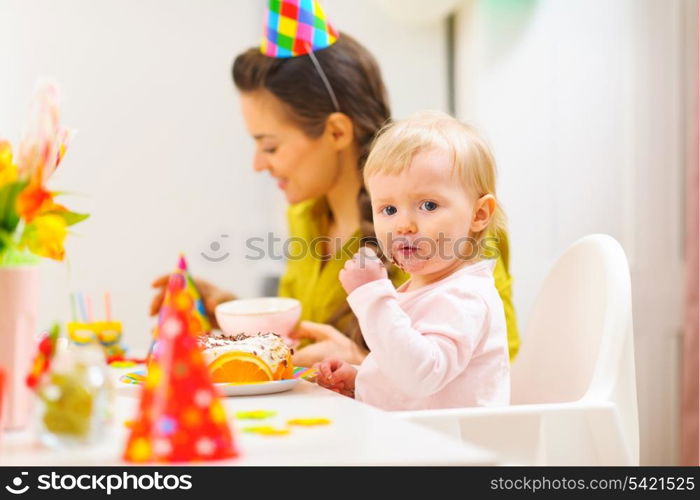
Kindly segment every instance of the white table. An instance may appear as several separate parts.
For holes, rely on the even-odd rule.
[[[302,381],[292,391],[267,395],[223,398],[240,456],[233,460],[209,462],[213,465],[493,465],[498,461],[491,453],[481,448],[460,443],[429,429],[392,417],[391,413],[382,411],[339,395],[306,381]],[[6,431],[0,442],[0,465],[127,465],[120,459],[128,431],[123,422],[134,418],[139,398],[123,393],[116,398],[114,423],[110,428],[107,438],[99,445],[67,451],[48,450],[37,444],[32,431]],[[323,416],[332,420],[331,425],[312,427],[293,427],[289,435],[282,436],[267,436],[241,432],[241,427],[260,425],[283,425],[287,419]],[[239,420],[234,418],[235,412],[260,409],[276,411],[278,416],[263,421]]]

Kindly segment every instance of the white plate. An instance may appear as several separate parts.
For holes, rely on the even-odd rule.
[[[213,384],[222,396],[240,396],[259,395],[277,393],[291,390],[300,382],[301,378],[297,378],[266,382],[244,384],[224,383],[215,383]],[[118,389],[120,393],[131,394],[139,394],[140,383],[136,380],[141,379],[145,376],[145,370],[141,369],[123,375],[119,378]]]
[[[257,383],[247,384],[238,384],[216,383],[214,385],[221,394],[227,396],[240,396],[257,395],[277,393],[287,391],[293,389],[300,381],[300,379],[287,379],[283,380]]]

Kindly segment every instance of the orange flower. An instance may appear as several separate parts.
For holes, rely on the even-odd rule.
[[[47,191],[40,183],[32,182],[21,192],[17,198],[16,207],[18,213],[28,224],[37,216],[48,211],[59,209],[64,207],[57,207],[53,200],[53,193]]]
[[[7,141],[0,140],[0,215],[0,258],[7,248],[27,249],[36,255],[59,260],[64,259],[64,242],[67,235],[67,227],[85,220],[89,215],[72,212],[54,201],[54,197],[61,193],[47,190],[46,183],[63,158],[74,132],[64,128],[60,124],[57,87],[53,84],[45,83],[38,86],[35,94],[31,118],[27,130],[14,155],[10,145]],[[23,225],[19,224],[20,220],[24,221]]]
[[[37,255],[50,258],[56,260],[63,260],[64,256],[64,249],[63,245],[67,234],[67,227],[65,219],[59,215],[55,214],[44,214],[35,218],[32,223],[27,225],[23,237],[23,245],[27,246],[31,252]]]

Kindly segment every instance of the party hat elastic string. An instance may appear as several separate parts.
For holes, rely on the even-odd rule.
[[[334,108],[336,112],[340,112],[340,107],[335,94],[326,75],[317,59],[314,54],[313,51],[309,50],[308,54],[324,84],[327,90],[333,104]]]

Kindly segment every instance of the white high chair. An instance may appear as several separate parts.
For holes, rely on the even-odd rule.
[[[562,255],[548,275],[536,300],[520,351],[512,367],[511,406],[401,412],[394,412],[397,417],[412,421],[494,451],[507,464],[538,465],[639,465],[639,435],[633,337],[630,276],[626,257],[619,243],[608,235],[596,234],[579,239]]]

